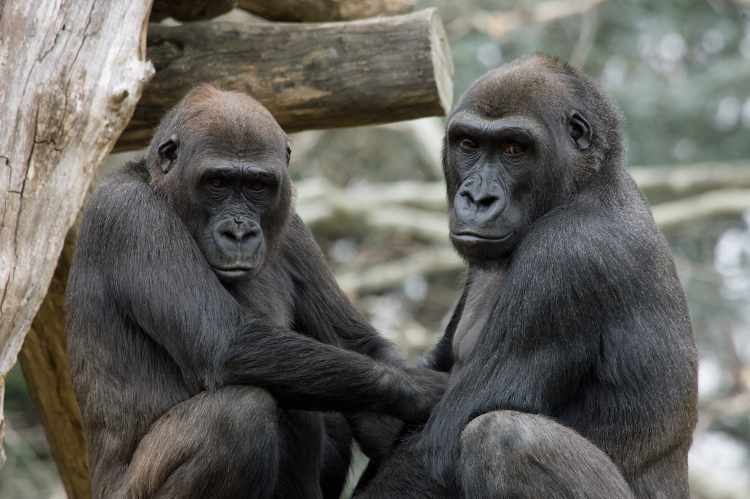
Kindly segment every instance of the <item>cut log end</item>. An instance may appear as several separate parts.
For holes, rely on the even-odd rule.
[[[432,19],[430,35],[432,60],[438,96],[444,115],[449,114],[452,108],[453,92],[454,67],[447,35],[440,17],[436,10]]]

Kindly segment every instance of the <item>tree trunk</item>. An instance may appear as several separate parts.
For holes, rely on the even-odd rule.
[[[198,82],[212,82],[223,89],[246,92],[265,105],[287,132],[315,129],[356,126],[413,119],[425,116],[444,115],[451,108],[453,66],[443,25],[435,9],[429,9],[408,15],[342,23],[305,24],[235,23],[200,22],[176,27],[149,25],[148,56],[158,71],[137,106],[132,120],[116,145],[117,151],[141,148],[147,145],[160,118]]]
[[[150,8],[150,0],[122,2],[111,0],[3,0],[0,4],[0,154],[0,310],[0,382],[15,362],[18,351],[49,286],[66,234],[82,205],[89,183],[109,152],[129,119],[154,68],[145,59],[145,24]],[[59,358],[47,358],[48,363],[60,362]],[[5,422],[0,418],[0,437]]]
[[[79,224],[78,222],[67,234],[65,244],[47,294],[26,336],[19,358],[30,395],[37,411],[69,499],[90,499],[91,493],[86,456],[86,449],[81,416],[74,394],[68,370],[64,313],[65,291]]]
[[[240,0],[239,4],[241,8],[266,19],[274,21],[303,22],[348,21],[380,16],[391,16],[411,12],[414,7],[415,0],[286,0],[282,1],[274,0]]]

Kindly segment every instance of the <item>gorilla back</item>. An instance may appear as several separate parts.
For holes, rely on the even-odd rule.
[[[85,210],[66,295],[68,346],[71,374],[84,425],[94,497],[257,498],[281,497],[338,498],[350,459],[350,431],[341,413],[316,411],[368,411],[408,419],[425,419],[444,390],[445,374],[406,368],[399,354],[366,323],[337,286],[315,241],[292,208],[292,188],[287,170],[290,151],[288,138],[265,108],[248,96],[204,86],[194,89],[163,119],[147,152],[119,169],[96,189]]]
[[[444,168],[447,182],[451,241],[469,265],[466,287],[443,338],[425,360],[431,367],[451,373],[448,389],[423,429],[404,445],[365,489],[364,497],[673,498],[689,499],[686,458],[697,416],[697,356],[685,298],[666,242],[657,228],[644,197],[625,169],[620,115],[612,103],[590,79],[567,64],[545,55],[532,55],[487,73],[469,88],[448,120],[444,145]]]

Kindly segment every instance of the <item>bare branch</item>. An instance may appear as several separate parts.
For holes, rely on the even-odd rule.
[[[466,264],[459,258],[454,250],[446,246],[442,248],[434,248],[420,252],[405,258],[387,263],[337,274],[336,279],[344,291],[350,295],[354,295],[366,292],[377,292],[391,288],[401,283],[409,277],[417,275],[428,275],[464,269]]]
[[[548,23],[590,11],[605,2],[607,0],[551,0],[543,2],[535,3],[528,7],[523,7],[515,11],[487,11],[476,9],[452,22],[447,28],[452,38],[460,36],[470,30],[474,30],[486,33],[494,39],[498,40],[529,25]]]
[[[750,188],[750,162],[744,161],[728,162],[697,163],[683,166],[671,166],[633,167],[628,170],[647,197],[683,196],[713,189],[733,187],[734,188]]]
[[[738,215],[750,209],[750,189],[725,189],[705,193],[695,196],[652,206],[652,212],[657,224],[661,230],[666,231],[676,228],[687,222],[702,218],[708,218],[726,215]]]

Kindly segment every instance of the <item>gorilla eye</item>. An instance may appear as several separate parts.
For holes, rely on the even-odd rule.
[[[516,144],[512,144],[508,146],[507,146],[504,151],[507,154],[512,155],[516,155],[520,154],[524,152],[524,148],[521,146]]]
[[[467,138],[466,138],[462,140],[461,140],[460,144],[462,148],[469,149],[475,149],[479,147],[479,144],[475,141],[471,139]]]
[[[213,187],[219,189],[224,187],[225,185],[223,181],[219,179],[214,179],[209,182],[209,184]]]
[[[250,190],[255,191],[260,191],[264,189],[265,185],[261,182],[254,182],[249,185]]]

